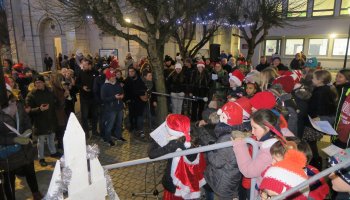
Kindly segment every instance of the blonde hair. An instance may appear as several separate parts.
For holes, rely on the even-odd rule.
[[[266,68],[262,71],[260,72],[261,86],[260,85],[261,91],[264,91],[268,89],[269,84],[271,81],[272,80],[278,77],[278,74],[276,69],[272,67],[268,67]]]
[[[55,73],[51,75],[50,82],[52,87],[61,88],[63,89],[62,85],[62,81],[64,81],[64,76],[62,74],[58,73]]]

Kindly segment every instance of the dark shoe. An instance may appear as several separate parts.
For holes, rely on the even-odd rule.
[[[119,141],[126,142],[127,140],[122,137],[118,138],[120,139],[116,139]]]
[[[39,192],[35,192],[37,193],[32,193],[33,199],[34,200],[42,200],[43,198],[42,194]]]
[[[41,159],[40,158],[39,163],[42,167],[44,167],[48,166],[47,161],[46,163],[45,159]]]
[[[50,157],[57,158],[59,158],[63,155],[61,153],[57,152],[55,153],[50,155]]]

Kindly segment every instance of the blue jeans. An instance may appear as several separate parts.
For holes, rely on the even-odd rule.
[[[104,113],[104,133],[103,137],[105,141],[111,141],[111,135],[112,135],[118,139],[122,137],[122,124],[123,114],[123,110],[121,110],[119,111],[106,109]],[[115,130],[113,131],[113,128],[115,124]]]

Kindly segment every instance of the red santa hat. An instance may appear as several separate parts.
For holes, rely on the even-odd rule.
[[[278,193],[276,194],[281,194],[286,191],[294,187],[307,180],[308,178],[303,168],[306,166],[306,157],[303,153],[293,149],[287,151],[282,161],[276,163],[265,171],[262,176],[263,178],[261,183],[259,187],[260,190],[268,190]],[[290,199],[299,200],[307,200],[309,189],[305,188],[300,192],[298,192],[292,195]]]
[[[258,110],[261,109],[270,109],[274,108],[276,104],[276,100],[274,94],[268,91],[262,91],[264,92],[259,92],[254,95],[251,99],[249,99],[252,106],[254,108]]]
[[[187,148],[191,147],[190,126],[190,119],[186,116],[179,114],[169,114],[166,119],[165,127],[169,135],[173,136],[175,138],[179,138],[183,136],[185,136],[186,140],[184,144],[185,147]]]
[[[220,115],[220,122],[226,123],[227,124],[231,126],[238,125],[243,123],[243,111],[242,107],[237,104],[237,103],[228,101],[230,102],[228,102],[222,106],[222,108],[217,111],[217,114]]]
[[[114,70],[112,71],[109,69],[107,69],[105,73],[106,79],[109,80],[113,77],[116,77],[116,72]]]
[[[243,115],[244,119],[249,119],[251,114],[252,114],[252,106],[248,98],[246,97],[242,97],[238,99],[234,102],[237,103],[243,110]]]
[[[16,70],[22,70],[23,68],[23,63],[18,63],[12,66],[12,68]]]
[[[283,90],[287,93],[291,93],[293,90],[295,85],[295,81],[292,76],[288,75],[289,76],[281,76],[275,79],[272,84],[274,85],[279,84],[281,85]]]
[[[205,63],[202,61],[198,61],[197,63],[197,67],[203,67],[204,68],[205,67]]]
[[[231,74],[230,72],[229,77],[230,75],[229,80],[235,81],[234,82],[237,86],[241,86],[242,84],[243,79],[244,81],[244,74],[239,70],[238,69],[234,70]]]

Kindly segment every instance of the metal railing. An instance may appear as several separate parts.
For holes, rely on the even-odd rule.
[[[180,156],[183,156],[193,154],[210,151],[223,148],[232,147],[232,142],[230,141],[226,141],[228,142],[219,143],[211,145],[185,150],[167,154],[158,158],[152,159],[148,158],[144,158],[125,162],[112,164],[103,166],[107,170],[125,167],[153,162],[164,160]],[[252,158],[254,159],[256,156],[258,152],[258,145],[256,141],[250,138],[244,138],[247,143],[252,145],[253,149]],[[255,199],[255,190],[253,189],[250,192],[250,199],[253,200]],[[252,177],[251,182],[251,188],[256,188],[255,187],[256,183],[256,179]]]

